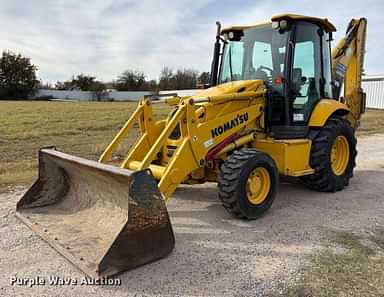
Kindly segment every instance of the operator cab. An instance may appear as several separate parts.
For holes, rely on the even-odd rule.
[[[335,27],[325,19],[286,14],[273,17],[271,23],[248,26],[235,26],[221,30],[221,38],[224,42],[223,50],[217,76],[217,85],[232,81],[245,80],[264,80],[268,93],[266,105],[265,124],[266,130],[277,138],[296,138],[305,137],[308,131],[308,123],[311,114],[317,102],[322,98],[332,98],[332,89],[330,44]]]

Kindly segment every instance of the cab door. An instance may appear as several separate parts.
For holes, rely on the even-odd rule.
[[[314,107],[321,97],[322,65],[321,56],[321,37],[319,33],[321,30],[318,26],[307,22],[297,22],[295,34],[295,43],[293,54],[290,85],[289,89],[290,111],[290,120],[293,125],[306,125],[309,119],[311,113]]]
[[[284,113],[281,118],[280,122],[269,121],[270,126],[269,130],[272,137],[283,139],[300,138],[307,137],[309,130],[308,123],[312,113],[317,103],[323,98],[332,98],[331,79],[331,69],[329,35],[323,31],[323,29],[316,24],[305,21],[297,21],[292,24],[287,49],[287,53],[285,61],[284,82]]]
[[[321,98],[331,98],[331,78],[330,49],[327,40],[327,34],[317,25],[307,22],[300,21],[296,23],[296,28],[295,32],[290,84],[289,88],[290,112],[290,121],[292,125],[307,125],[313,110],[316,105]]]

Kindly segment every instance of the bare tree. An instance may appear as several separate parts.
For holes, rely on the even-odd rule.
[[[126,70],[118,77],[117,82],[115,85],[115,88],[120,91],[135,91],[144,90],[148,87],[147,86],[145,78],[145,74],[143,72],[132,70]]]

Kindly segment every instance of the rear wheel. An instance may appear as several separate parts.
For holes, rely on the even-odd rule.
[[[353,129],[347,121],[341,118],[331,118],[321,130],[313,141],[312,146],[310,160],[310,165],[316,171],[312,175],[301,177],[305,184],[312,189],[319,191],[330,192],[340,191],[349,184],[349,180],[353,175],[353,171],[356,164],[355,161],[357,153],[356,148],[356,140]]]
[[[235,152],[226,160],[222,166],[220,174],[218,179],[219,197],[222,202],[224,207],[231,213],[237,217],[249,219],[256,219],[265,213],[271,206],[275,196],[279,178],[277,169],[275,163],[271,157],[264,153],[251,149],[242,149]]]

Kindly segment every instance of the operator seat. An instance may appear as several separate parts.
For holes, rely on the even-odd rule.
[[[301,93],[301,88],[305,83],[306,79],[303,79],[302,73],[302,69],[300,68],[293,68],[292,73],[292,77],[291,88],[294,93],[295,96],[303,96]]]

